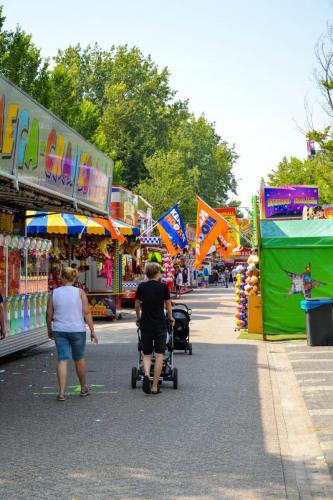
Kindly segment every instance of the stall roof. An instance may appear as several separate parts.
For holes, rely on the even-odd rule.
[[[44,234],[64,234],[68,235],[87,234],[111,237],[110,231],[94,219],[83,216],[63,213],[61,214],[46,214],[42,212],[28,212],[27,225],[27,232],[29,235]]]
[[[262,248],[291,248],[314,247],[333,247],[333,220],[302,220],[284,221],[286,220],[276,221],[263,220],[260,222],[261,240],[261,244]]]

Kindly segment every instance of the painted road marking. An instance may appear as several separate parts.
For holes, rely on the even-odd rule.
[[[89,387],[94,390],[90,391],[89,396],[94,395],[107,395],[116,394],[119,392],[114,390],[108,391],[104,390],[105,386],[106,385],[100,384],[89,384]],[[69,396],[75,395],[79,395],[81,391],[81,387],[80,385],[76,385],[74,386],[68,386],[68,390],[66,391],[66,395]],[[58,395],[58,391],[42,391],[38,392],[32,392],[33,396],[43,396]]]

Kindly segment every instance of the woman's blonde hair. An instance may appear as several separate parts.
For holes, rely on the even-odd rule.
[[[61,278],[69,282],[74,282],[78,277],[78,270],[71,267],[65,267],[64,269],[63,267]]]

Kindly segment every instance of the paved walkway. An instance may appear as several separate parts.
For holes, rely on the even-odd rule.
[[[277,350],[277,355],[264,343],[236,340],[234,329],[234,306],[231,289],[211,288],[197,291],[182,298],[194,308],[191,329],[194,353],[192,357],[177,352],[175,358],[179,373],[179,389],[175,391],[166,385],[161,396],[145,396],[140,389],[130,389],[130,371],[136,360],[136,336],[132,314],[113,324],[99,323],[98,332],[102,340],[98,346],[88,345],[89,381],[93,386],[92,395],[85,399],[78,397],[74,372],[70,376],[71,395],[65,403],[55,402],[55,349],[49,346],[1,365],[0,370],[1,423],[0,498],[5,500],[42,499],[66,500],[161,499],[264,499],[313,498],[308,477],[303,477],[303,460],[289,450],[293,448],[284,422],[284,405],[276,375],[276,364],[285,353]],[[291,370],[285,370],[286,378]]]
[[[322,453],[330,469],[331,474],[333,475],[333,347],[329,346],[315,347],[308,347],[305,341],[301,341],[296,344],[286,346],[285,349],[303,395],[315,431],[321,447]]]

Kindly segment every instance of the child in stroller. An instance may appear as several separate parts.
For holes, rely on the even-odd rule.
[[[167,349],[164,355],[163,366],[159,381],[160,386],[163,381],[172,381],[174,390],[178,388],[178,372],[176,367],[174,367],[173,361],[174,339],[172,324],[168,321],[167,334],[167,342],[166,340]],[[140,327],[137,331],[138,335],[138,357],[137,366],[132,368],[131,387],[135,389],[138,381],[143,381],[145,373],[143,363],[143,357],[141,335]],[[150,380],[152,381],[154,377],[154,372],[155,360],[153,356],[151,367]]]
[[[191,319],[191,315],[192,311],[186,304],[180,303],[174,303],[172,309],[173,318],[175,319],[174,332],[174,350],[184,350],[186,354],[187,352],[192,356],[192,345],[190,342],[190,334],[189,323]]]

